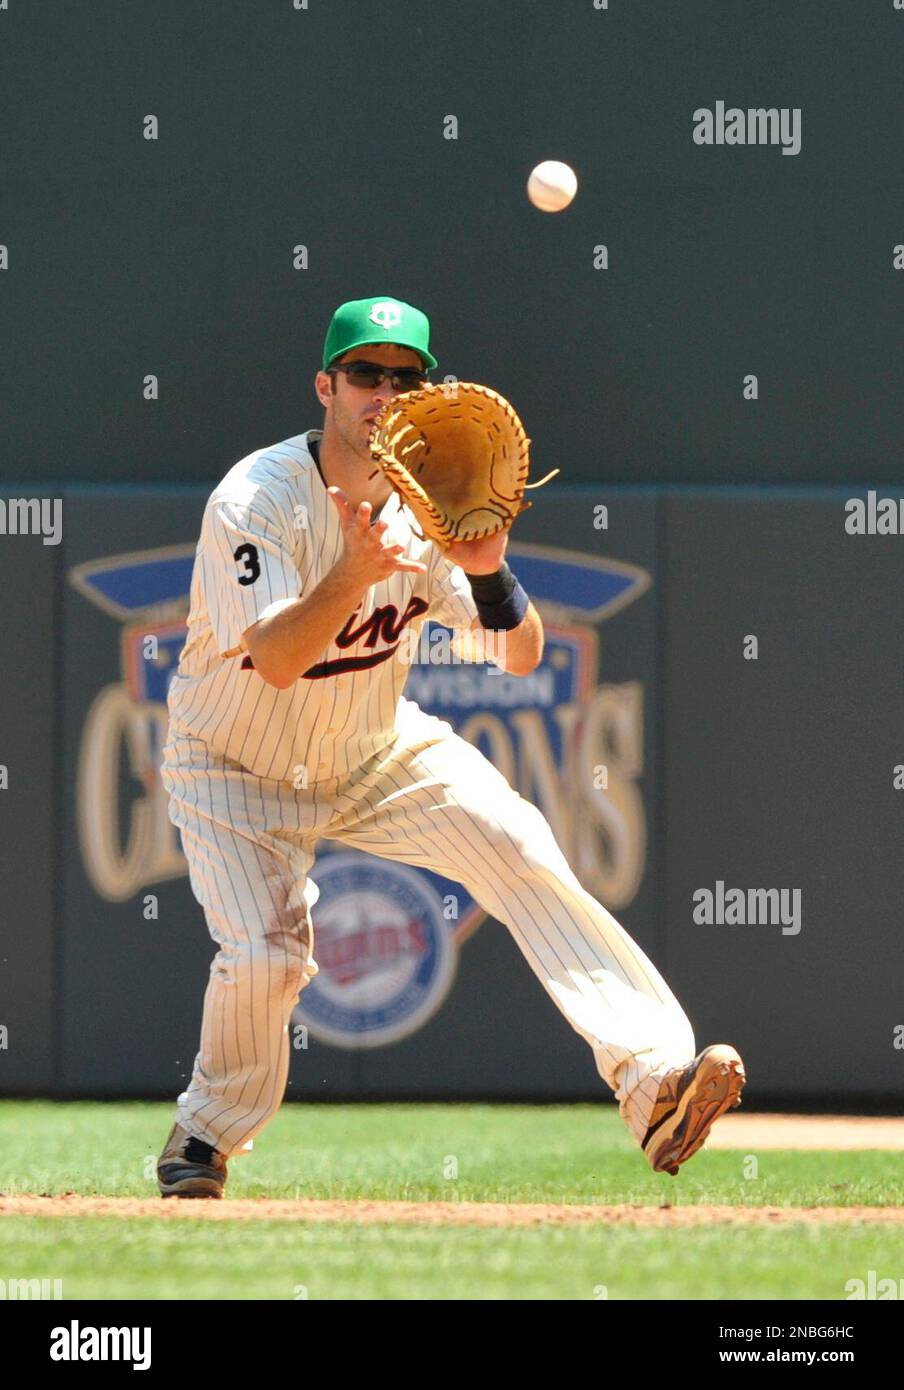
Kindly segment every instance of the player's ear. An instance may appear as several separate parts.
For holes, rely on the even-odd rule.
[[[315,391],[320,404],[328,409],[333,397],[336,377],[320,370],[315,377]]]

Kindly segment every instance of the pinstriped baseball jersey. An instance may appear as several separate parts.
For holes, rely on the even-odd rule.
[[[319,660],[285,691],[267,684],[255,671],[242,642],[242,633],[284,599],[307,596],[340,558],[344,545],[339,517],[308,444],[323,433],[315,429],[255,452],[234,465],[211,495],[206,506],[192,575],[187,639],[168,694],[171,737],[192,735],[261,777],[304,785],[345,775],[390,745],[409,664],[399,654],[400,643],[410,644],[428,616],[453,629],[468,628],[477,612],[466,577],[431,542],[416,535],[410,514],[393,493],[380,511],[380,519],[388,521],[387,543],[404,543],[406,555],[427,565],[427,573],[399,572],[372,586]]]

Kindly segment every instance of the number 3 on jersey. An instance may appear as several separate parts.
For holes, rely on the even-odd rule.
[[[234,553],[234,560],[244,562],[246,571],[238,577],[238,583],[244,586],[254,583],[261,573],[257,547],[250,543],[244,543],[237,548]]]

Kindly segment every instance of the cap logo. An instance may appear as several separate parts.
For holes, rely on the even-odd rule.
[[[389,302],[380,302],[373,305],[369,316],[370,320],[387,331],[400,323],[401,319],[401,311],[398,306]]]

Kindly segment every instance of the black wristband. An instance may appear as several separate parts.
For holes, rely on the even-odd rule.
[[[527,613],[529,601],[527,594],[505,562],[496,573],[489,575],[469,575],[465,572],[471,588],[481,625],[488,631],[502,631],[511,630],[519,626]]]
[[[472,575],[465,572],[475,600],[479,604],[493,604],[503,602],[513,593],[517,581],[506,561],[503,562],[499,570],[491,574]]]

